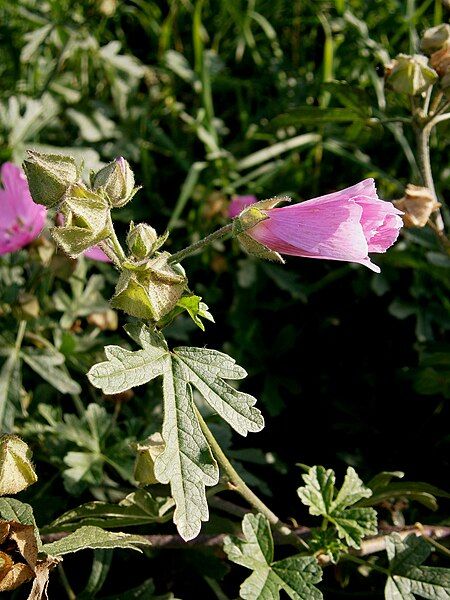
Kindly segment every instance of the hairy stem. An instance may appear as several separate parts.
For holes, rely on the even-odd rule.
[[[175,253],[169,258],[168,262],[173,263],[177,263],[192,254],[201,249],[205,246],[215,241],[223,238],[228,235],[232,230],[234,224],[230,223],[214,232],[202,239],[196,242],[180,251]]]
[[[430,136],[433,125],[433,119],[424,125],[416,125],[415,129],[417,149],[417,160],[421,178],[424,186],[426,186],[431,192],[436,202],[438,201],[435,188],[434,183],[431,165],[429,141],[430,141]],[[435,223],[438,231],[441,232],[444,230],[444,225],[440,211],[439,210],[435,212]]]
[[[117,237],[111,217],[111,213],[109,213],[107,225],[109,228],[109,239],[116,254],[120,261],[124,261],[126,258],[124,251]]]
[[[230,484],[230,489],[238,493],[255,509],[266,517],[273,528],[294,546],[303,548],[307,547],[306,543],[293,533],[289,527],[279,519],[247,485],[234,468],[226,456],[201,415],[199,411],[195,409],[202,430],[209,444],[216,459],[223,471],[227,474]]]

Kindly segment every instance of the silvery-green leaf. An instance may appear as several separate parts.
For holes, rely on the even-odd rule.
[[[169,354],[167,346],[161,337],[142,326],[137,334],[139,342],[142,346],[142,350],[132,351],[116,346],[106,346],[105,351],[107,360],[92,367],[87,375],[90,381],[94,386],[102,389],[104,393],[109,394],[118,393],[146,383],[165,372],[169,358]]]
[[[282,589],[292,600],[319,600],[323,598],[322,593],[313,585],[322,579],[321,570],[315,558],[310,556],[302,556],[296,555],[280,561],[273,562],[274,555],[273,540],[269,523],[263,515],[247,514],[244,518],[242,524],[244,539],[228,536],[224,542],[224,550],[230,560],[253,571],[251,575],[242,583],[239,596],[245,600],[278,600]]]
[[[202,431],[194,404],[191,386],[195,387],[215,410],[241,434],[262,429],[264,422],[260,412],[253,406],[256,401],[253,397],[238,391],[226,383],[223,379],[240,379],[246,376],[245,370],[238,366],[232,358],[217,351],[194,348],[179,348],[170,353],[162,335],[143,325],[139,326],[129,325],[126,329],[131,338],[143,348],[133,352],[117,346],[110,346],[105,349],[107,360],[94,366],[88,374],[91,383],[106,393],[116,393],[147,382],[159,375],[163,375],[164,418],[162,436],[165,445],[164,449],[155,460],[154,471],[156,479],[162,483],[169,483],[176,505],[174,520],[182,537],[187,540],[193,538],[199,533],[202,521],[208,520],[208,507],[206,499],[205,487],[215,485],[220,477],[218,467]]]
[[[446,568],[422,566],[423,561],[427,559],[431,552],[430,546],[423,538],[412,535],[403,540],[399,534],[393,533],[386,539],[386,550],[390,562],[389,569],[391,574],[388,578],[385,589],[385,600],[413,600],[417,597],[432,600],[450,600],[450,569]]]
[[[107,531],[95,526],[84,526],[60,540],[43,545],[43,551],[52,556],[58,556],[86,549],[97,549],[120,548],[130,549],[142,552],[142,547],[150,546],[150,542],[141,536]]]
[[[253,407],[257,400],[252,396],[236,390],[222,379],[236,380],[244,378],[247,374],[243,368],[237,365],[233,359],[224,353],[204,348],[179,347],[174,350],[175,355],[182,361],[188,371],[188,378],[214,410],[223,418],[239,433],[244,436],[249,432],[261,431],[264,426],[264,420],[259,410]]]
[[[47,349],[37,349],[24,347],[20,354],[24,361],[38,374],[60,392],[64,394],[78,394],[82,391],[79,384],[71,378],[64,367],[64,356],[58,352]]]
[[[181,536],[186,540],[196,537],[200,531],[202,521],[208,521],[209,515],[205,486],[217,485],[219,478],[219,469],[198,422],[194,409],[192,394],[183,364],[173,357],[171,369],[164,374],[164,419],[162,436],[166,445],[164,450],[155,461],[154,470],[156,478],[162,483],[170,483],[172,495],[176,503],[174,521]]]

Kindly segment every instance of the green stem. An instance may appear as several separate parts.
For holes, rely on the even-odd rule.
[[[231,232],[233,227],[233,223],[230,223],[214,232],[202,239],[198,241],[178,252],[172,255],[168,260],[169,263],[177,263],[181,261],[188,256],[194,253],[198,250],[209,244],[215,241],[223,238]]]
[[[220,466],[227,475],[232,489],[238,493],[257,511],[265,516],[273,528],[282,536],[293,545],[299,548],[307,547],[306,543],[293,533],[287,525],[280,520],[246,484],[229,461],[204,420],[199,411],[195,408],[196,414],[203,432],[207,441],[210,446],[215,457]]]
[[[117,237],[111,217],[111,213],[109,213],[107,225],[109,228],[109,238],[112,244],[114,251],[121,262],[126,260],[126,256],[122,247]]]
[[[428,124],[424,126],[416,126],[415,133],[416,131],[416,137],[418,160],[418,165],[423,185],[427,187],[432,193],[436,200],[436,195],[431,167],[429,144],[431,129]]]
[[[423,184],[425,186],[430,190],[436,202],[438,202],[432,173],[429,144],[431,131],[434,124],[433,119],[424,125],[420,124],[415,125],[418,165]],[[438,232],[440,235],[444,229],[444,225],[441,213],[440,213],[439,209],[434,213],[435,217],[435,225]]]
[[[19,326],[15,342],[14,350],[15,356],[18,356],[22,343],[25,334],[27,323],[25,320],[21,320],[19,324]]]
[[[69,600],[76,600],[76,595],[72,588],[70,584],[63,568],[61,564],[59,564],[57,568],[58,568],[58,572],[60,577],[61,582],[66,592],[67,596]]]

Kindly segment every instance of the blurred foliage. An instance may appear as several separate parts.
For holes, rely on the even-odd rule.
[[[291,0],[123,0],[0,1],[0,161],[22,162],[26,148],[66,152],[85,159],[85,173],[121,154],[129,159],[143,188],[118,217],[125,225],[131,220],[149,222],[160,234],[170,226],[169,248],[178,249],[226,223],[228,202],[234,194],[253,194],[260,198],[286,194],[297,200],[324,194],[373,176],[383,199],[400,198],[407,182],[419,183],[413,132],[401,119],[409,112],[407,101],[383,86],[383,66],[399,52],[415,53],[422,30],[449,19],[447,4],[438,0]],[[274,508],[286,518],[308,520],[294,493],[300,477],[295,462],[332,464],[340,474],[350,464],[366,479],[383,469],[403,469],[410,480],[425,480],[445,489],[449,466],[450,326],[450,261],[448,249],[430,228],[407,230],[389,254],[377,258],[383,273],[375,276],[362,267],[302,259],[290,259],[287,266],[260,263],[243,255],[236,244],[220,243],[186,263],[198,293],[211,308],[216,322],[203,334],[187,316],[181,316],[166,331],[173,341],[225,349],[248,370],[250,391],[260,398],[269,422],[265,432],[234,449],[229,427],[217,424],[217,436],[249,483],[269,495]],[[0,257],[0,412],[3,430],[19,433],[32,446],[40,482],[20,495],[33,506],[40,527],[81,502],[121,500],[134,490],[132,445],[160,429],[161,409],[157,386],[152,384],[127,395],[102,396],[88,384],[84,373],[102,357],[104,344],[128,344],[113,321],[97,319],[107,313],[115,275],[109,265],[63,257],[44,236],[28,249]],[[222,597],[223,564],[214,553],[165,551],[164,558],[154,550],[149,574],[148,558],[114,554],[112,573],[100,594],[111,597],[124,587],[120,573],[127,570],[140,586],[133,597],[149,598],[170,590],[184,598]],[[439,197],[445,200],[450,188],[448,121],[439,125],[431,138],[432,166]],[[344,567],[325,573],[326,598],[333,599],[380,588],[357,572],[350,576]],[[446,519],[442,508],[431,517],[427,508],[404,502],[409,521]],[[387,522],[403,522],[392,496],[381,505]],[[214,534],[230,526],[218,512],[204,530]],[[230,575],[223,586],[231,595],[240,580]],[[67,561],[66,571],[76,578],[81,563]],[[147,576],[157,572],[156,587]]]

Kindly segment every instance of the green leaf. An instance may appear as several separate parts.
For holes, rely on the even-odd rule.
[[[253,571],[240,587],[240,597],[246,600],[278,600],[280,596],[280,590],[284,590],[292,600],[319,600],[323,598],[322,594],[313,584],[318,583],[322,578],[322,572],[314,557],[297,555],[273,563],[274,553],[273,539],[268,520],[263,515],[246,514],[243,520],[242,527],[245,540],[232,536],[227,536],[224,541],[224,550],[229,560]]]
[[[369,117],[371,112],[370,100],[365,90],[350,85],[345,81],[331,81],[322,83],[322,88],[326,90],[344,106],[355,111],[362,116]]]
[[[350,108],[330,108],[311,106],[304,106],[292,110],[288,113],[277,116],[271,123],[273,126],[278,127],[297,125],[318,125],[326,123],[335,123],[363,121],[368,118],[357,111]]]
[[[80,261],[79,265],[70,280],[72,295],[70,296],[62,289],[57,290],[52,297],[57,310],[63,312],[60,323],[63,328],[70,328],[78,317],[84,317],[95,312],[105,312],[110,306],[102,296],[101,291],[105,285],[104,277],[100,275],[94,275],[89,278],[85,285],[80,283],[79,278],[85,276],[86,266]]]
[[[71,378],[63,366],[65,360],[63,355],[55,350],[28,348],[22,348],[20,355],[24,361],[29,366],[46,381],[63,394],[77,394],[81,393],[81,388],[79,384]]]
[[[20,404],[21,367],[21,361],[18,353],[12,350],[11,354],[6,359],[3,364],[0,371],[0,429],[12,429],[14,421],[14,416],[15,410]]]
[[[161,328],[172,322],[174,318],[185,311],[187,312],[195,324],[203,331],[205,331],[205,326],[201,319],[206,319],[214,323],[214,319],[209,310],[208,306],[202,302],[202,297],[193,294],[186,296],[182,296],[178,301],[174,309],[164,317],[157,325]]]
[[[370,498],[359,501],[357,506],[373,506],[382,502],[387,499],[398,498],[403,497],[409,500],[414,500],[419,502],[431,510],[437,510],[438,506],[436,497],[450,498],[450,493],[430,484],[423,482],[394,482],[376,488]]]
[[[92,525],[104,528],[118,528],[141,525],[163,521],[165,513],[173,506],[173,500],[165,498],[154,498],[148,491],[138,490],[128,496],[118,504],[95,501],[84,504],[64,513],[43,529],[47,533],[61,531],[72,531],[77,529],[81,526]]]
[[[134,351],[127,350],[117,346],[105,346],[106,361],[95,365],[91,368],[87,375],[90,381],[94,386],[102,389],[105,394],[115,394],[146,383],[158,376],[163,374],[167,367],[169,359],[169,351],[163,337],[145,327],[141,327],[138,331],[131,326],[127,326],[125,331],[142,346],[142,350]]]
[[[391,574],[388,578],[385,589],[385,600],[414,600],[416,596],[432,600],[450,600],[450,569],[437,567],[428,567],[421,565],[431,553],[431,549],[429,545],[423,538],[412,535],[403,540],[399,534],[393,533],[386,539],[386,549],[389,560],[389,570]]]
[[[174,520],[182,537],[187,540],[193,538],[199,533],[202,521],[208,520],[208,507],[206,499],[205,486],[216,485],[219,477],[219,469],[199,424],[193,400],[192,387],[196,388],[212,408],[228,422],[240,434],[245,435],[250,431],[258,431],[263,428],[264,420],[259,410],[254,407],[256,399],[230,386],[224,379],[238,380],[246,376],[245,370],[238,366],[232,358],[218,351],[197,348],[181,347],[170,352],[162,336],[142,325],[138,327],[130,326],[126,328],[129,335],[142,346],[141,350],[133,352],[117,346],[110,346],[105,349],[108,360],[92,367],[88,374],[91,383],[106,393],[113,394],[147,382],[159,375],[163,375],[164,417],[162,435],[166,448],[155,460],[155,477],[162,483],[170,483],[172,495],[176,503]]]
[[[245,370],[235,363],[234,359],[223,353],[205,348],[179,347],[174,350],[174,355],[183,365],[184,374],[187,378],[202,395],[211,407],[239,433],[244,436],[249,432],[259,432],[264,426],[264,420],[259,410],[254,407],[256,400],[253,396],[239,391],[227,384],[223,379],[236,380],[245,378],[247,374]]]
[[[63,538],[54,542],[43,545],[43,551],[52,556],[58,556],[83,550],[88,548],[93,549],[102,549],[121,548],[134,550],[142,552],[142,547],[150,546],[150,542],[141,536],[122,533],[113,533],[94,526],[83,526],[74,532]]]
[[[201,429],[194,408],[191,389],[182,366],[177,360],[173,360],[171,370],[164,373],[164,418],[162,436],[166,445],[165,449],[155,461],[155,476],[162,483],[170,483],[172,495],[176,503],[174,521],[181,536],[186,540],[192,539],[198,535],[202,521],[207,521],[209,517],[205,486],[217,485],[219,478],[219,469]]]
[[[371,508],[359,508],[351,507],[363,498],[367,498],[372,495],[372,491],[364,486],[352,467],[348,467],[342,487],[339,491],[335,488],[335,473],[330,469],[326,470],[323,466],[315,466],[310,469],[308,473],[302,476],[306,485],[298,489],[298,494],[303,503],[309,507],[310,515],[322,516],[335,526],[339,538],[344,539],[347,544],[359,549],[363,536],[377,534],[377,519],[375,510]]]
[[[35,522],[32,507],[28,504],[27,504],[13,498],[2,497],[4,498],[0,498],[0,518],[7,521],[15,521],[25,525],[31,525],[35,526]]]

